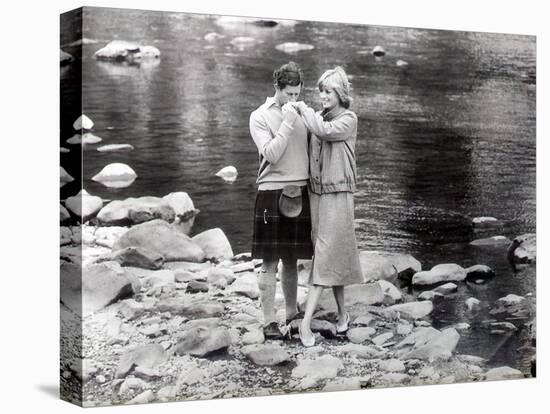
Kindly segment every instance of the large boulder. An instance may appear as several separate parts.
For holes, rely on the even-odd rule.
[[[278,365],[290,361],[290,356],[286,350],[280,346],[275,344],[254,344],[246,346],[241,349],[241,352],[256,365],[269,366]]]
[[[384,300],[385,295],[380,284],[378,283],[368,283],[364,284],[359,284],[349,285],[345,287],[345,306],[352,306],[356,304],[371,305],[382,304]],[[336,303],[331,289],[324,289],[318,302],[318,306],[323,309],[336,309]]]
[[[158,59],[160,56],[160,51],[155,47],[142,45],[126,41],[119,40],[115,40],[110,42],[102,48],[94,53],[94,57],[98,60],[109,61],[117,61],[121,62],[123,61],[132,62],[147,59]]]
[[[532,233],[528,233],[517,237],[513,241],[509,248],[509,258],[515,263],[532,263],[536,262],[536,234]]]
[[[163,220],[158,219],[141,224],[135,226],[122,235],[114,245],[112,250],[119,250],[128,247],[141,247],[159,254],[163,256],[166,261],[180,261],[203,262],[205,257],[204,251],[187,236],[174,229],[172,226]]]
[[[122,188],[127,187],[133,183],[137,177],[136,172],[129,166],[123,163],[111,163],[103,168],[100,172],[92,177],[92,180],[100,183],[108,187],[115,188]]]
[[[433,303],[430,301],[424,300],[426,301],[410,302],[401,304],[397,304],[386,308],[384,312],[392,313],[399,312],[402,318],[411,319],[411,320],[418,319],[422,318],[430,314],[433,310]]]
[[[219,328],[209,329],[199,326],[187,330],[183,333],[183,337],[178,342],[174,351],[176,355],[183,355],[188,354],[194,356],[203,357],[209,354],[226,350],[231,344],[231,338],[228,332],[225,328]]]
[[[380,253],[381,252],[365,251],[360,251],[359,256],[362,270],[365,281],[387,280],[388,281],[393,282],[397,279],[398,275],[397,269],[396,269],[391,260],[389,260],[387,256]]]
[[[112,249],[117,240],[125,233],[129,230],[125,227],[115,226],[110,226],[108,227],[98,227],[94,233],[95,239],[95,243],[100,246],[106,247]]]
[[[394,267],[397,272],[397,278],[410,281],[413,274],[421,271],[422,267],[421,263],[411,255],[407,254],[387,252],[385,251],[364,251],[360,253],[365,255],[365,260],[375,255],[387,260],[382,262],[384,267],[388,270],[385,271],[391,276],[387,277],[383,277],[382,279],[394,282],[393,277],[393,272],[391,268],[387,267],[387,261]],[[367,276],[364,267],[363,269],[365,276]],[[362,260],[362,266],[364,263]]]
[[[115,375],[116,378],[123,378],[136,368],[152,369],[163,363],[168,359],[168,355],[161,344],[149,344],[147,345],[143,345],[133,349],[123,355],[120,360]]]
[[[219,228],[215,228],[203,232],[193,237],[192,239],[196,244],[202,248],[207,259],[223,260],[232,258],[234,255],[230,244],[224,232]]]
[[[156,270],[162,268],[164,261],[164,257],[157,253],[141,247],[133,247],[128,247],[121,250],[115,251],[111,254],[109,259],[118,262],[122,266],[132,266],[140,268]]]
[[[100,211],[103,206],[103,201],[100,197],[91,195],[83,188],[76,196],[68,197],[65,204],[68,210],[77,216],[80,217],[82,222],[85,222],[92,218]]]
[[[384,294],[384,304],[391,305],[395,304],[396,302],[400,302],[403,298],[401,291],[394,285],[392,283],[385,280],[380,280],[375,283],[379,284]]]
[[[404,355],[402,359],[419,359],[431,361],[438,360],[448,360],[451,356],[458,343],[460,336],[454,328],[450,328],[442,331],[437,335],[428,340],[428,342],[418,347],[414,346],[412,350]]]
[[[440,264],[435,266],[430,271],[422,271],[414,274],[412,281],[413,285],[432,285],[444,282],[459,281],[463,281],[467,275],[466,270],[457,264]]]

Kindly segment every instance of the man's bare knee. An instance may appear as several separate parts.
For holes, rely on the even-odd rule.
[[[261,268],[262,272],[267,273],[277,273],[278,269],[277,270],[278,264],[278,260],[270,261],[266,261],[264,260]]]

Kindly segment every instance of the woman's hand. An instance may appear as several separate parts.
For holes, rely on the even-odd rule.
[[[281,108],[283,116],[283,121],[289,123],[287,124],[293,125],[298,115],[297,111],[295,110],[294,103],[290,102],[288,102]]]

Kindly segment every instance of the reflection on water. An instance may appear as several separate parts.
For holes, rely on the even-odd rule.
[[[102,144],[125,143],[135,146],[134,152],[100,153],[93,144],[85,147],[83,177],[86,190],[105,199],[120,199],[132,196],[163,196],[174,191],[187,191],[201,212],[195,223],[195,232],[218,226],[226,232],[236,252],[249,251],[258,154],[248,132],[248,114],[272,94],[271,75],[273,69],[292,58],[302,66],[306,77],[304,100],[318,107],[315,81],[324,70],[337,64],[345,66],[353,82],[354,109],[359,117],[357,152],[358,188],[356,199],[359,244],[362,249],[383,249],[412,253],[428,268],[441,262],[455,262],[464,266],[481,263],[495,267],[497,278],[473,292],[467,285],[443,309],[457,321],[463,318],[464,298],[475,295],[489,302],[509,293],[523,294],[535,291],[533,268],[521,277],[511,271],[502,254],[473,251],[466,243],[479,236],[469,224],[474,216],[494,216],[502,223],[492,231],[511,237],[535,230],[535,81],[535,39],[528,36],[379,27],[311,22],[295,22],[269,27],[218,20],[219,16],[207,16],[92,8],[85,11],[84,37],[105,40],[96,44],[84,42],[81,53],[73,47],[66,47],[68,53],[82,57],[83,111],[95,122],[94,133],[104,138]],[[94,61],[92,54],[113,38],[153,45],[161,50],[161,59],[132,65]],[[91,180],[105,165],[115,162],[128,163],[140,176],[129,188],[107,188]],[[235,183],[227,183],[213,174],[226,165],[235,165],[240,172]],[[314,49],[288,54],[276,49],[277,44],[295,42],[314,45]],[[74,134],[71,125],[79,113],[78,107],[62,123],[62,144]],[[460,346],[475,348],[476,341],[496,341],[488,335],[464,334]],[[69,85],[78,73],[73,66],[62,68],[62,84]],[[74,105],[74,90],[63,90],[62,105]],[[378,44],[388,52],[383,59],[375,59],[369,52]],[[62,198],[75,194],[76,184],[71,183],[62,188]],[[445,326],[447,317],[436,313],[437,322]],[[407,61],[407,66],[397,66],[397,60]],[[76,39],[61,39],[63,45]]]

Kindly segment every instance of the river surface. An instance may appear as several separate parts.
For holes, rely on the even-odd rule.
[[[324,70],[342,64],[352,80],[354,103],[352,107],[359,119],[357,148],[358,188],[356,195],[357,238],[361,249],[411,253],[428,269],[439,263],[486,264],[494,269],[497,277],[485,284],[461,284],[458,293],[450,296],[433,312],[433,322],[437,329],[457,322],[469,322],[473,328],[462,333],[457,351],[488,357],[490,364],[516,366],[528,373],[525,329],[510,335],[491,335],[480,323],[491,316],[486,313],[474,318],[465,313],[464,299],[474,296],[489,305],[506,294],[535,295],[535,267],[513,271],[506,260],[506,249],[478,249],[468,243],[477,238],[503,234],[510,238],[536,230],[536,44],[533,36],[464,32],[313,22],[285,22],[272,28],[231,22],[220,23],[217,16],[88,8],[82,30],[87,40],[82,49],[82,111],[94,121],[94,134],[104,139],[101,143],[84,147],[83,184],[87,191],[108,200],[149,195],[162,196],[175,191],[187,191],[200,211],[193,232],[220,226],[227,235],[236,253],[249,251],[258,154],[248,131],[248,114],[273,94],[271,71],[291,59],[301,64],[305,75],[304,100],[318,109],[319,105],[315,82]],[[162,51],[160,60],[136,65],[95,61],[93,53],[114,38],[152,45]],[[80,104],[74,93],[79,67],[78,63],[61,68],[61,105],[67,116],[61,119],[61,143],[74,134],[71,125],[80,112]],[[90,179],[113,161],[129,164],[140,176],[130,187],[112,190]],[[471,217],[488,216],[499,218],[499,225],[479,231],[471,227]],[[95,150],[101,144],[131,143],[136,150],[122,153],[101,153]],[[285,41],[314,45],[314,49],[287,54],[274,48]],[[214,175],[226,165],[238,167],[238,179],[230,185]],[[379,60],[370,54],[374,46],[382,45],[388,54]],[[60,190],[63,199],[79,190],[74,182]],[[68,172],[79,179],[79,170],[67,160]],[[203,37],[212,31],[224,36],[210,42]],[[62,33],[61,45],[76,40]],[[66,46],[64,50],[78,55],[78,47]],[[241,36],[253,41],[231,42]],[[75,155],[61,155],[62,163]],[[67,29],[74,21],[62,22]],[[398,59],[409,63],[398,67]]]

